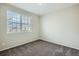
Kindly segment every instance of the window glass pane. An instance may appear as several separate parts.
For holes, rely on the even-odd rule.
[[[7,22],[8,32],[25,32],[30,31],[31,27],[31,17],[25,16],[22,15],[15,12],[9,11],[7,11]]]

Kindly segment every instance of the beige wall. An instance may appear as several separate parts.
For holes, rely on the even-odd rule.
[[[62,45],[70,47],[77,49],[79,49],[79,6],[76,6],[68,8],[61,10],[57,11],[50,14],[45,15],[41,17],[41,39],[46,40],[50,42],[56,43]]]
[[[20,45],[33,41],[39,39],[39,16],[36,15],[26,11],[20,9],[7,4],[3,4],[1,5],[0,3],[1,8],[0,6],[0,51],[3,50],[14,47]],[[6,10],[11,10],[19,13],[25,15],[32,16],[33,20],[32,18],[32,32],[30,33],[17,33],[7,34],[7,23],[6,14]]]

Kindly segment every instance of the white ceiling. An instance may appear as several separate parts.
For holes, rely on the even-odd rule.
[[[34,13],[38,15],[43,15],[48,13],[55,12],[57,10],[58,10],[69,7],[75,5],[75,3],[41,3],[43,4],[39,3],[11,3],[11,5],[18,7],[30,12]]]

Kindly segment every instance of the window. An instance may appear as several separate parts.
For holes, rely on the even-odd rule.
[[[29,16],[24,16],[15,12],[9,11],[7,11],[7,31],[8,33],[21,32],[26,32],[31,31],[31,26],[32,28],[31,23],[31,17]]]

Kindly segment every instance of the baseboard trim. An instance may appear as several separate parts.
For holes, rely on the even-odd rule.
[[[70,47],[57,43],[51,42],[47,40],[45,40],[39,39],[46,42],[47,42],[51,44],[54,44],[65,47],[76,50],[79,50],[79,49],[74,48]]]
[[[1,52],[11,49],[22,46],[33,42],[40,40],[41,39],[39,39],[26,43],[19,45],[18,45],[14,47],[9,48],[1,50],[0,52]]]
[[[26,43],[15,47],[10,48],[0,51],[1,52],[8,50],[13,49],[17,47],[18,47],[31,43],[38,41],[43,41],[48,42],[48,43],[57,45],[65,47],[72,49],[77,50],[79,51],[79,50],[71,47],[66,46],[59,44],[51,42],[41,39],[37,39],[37,40]]]

